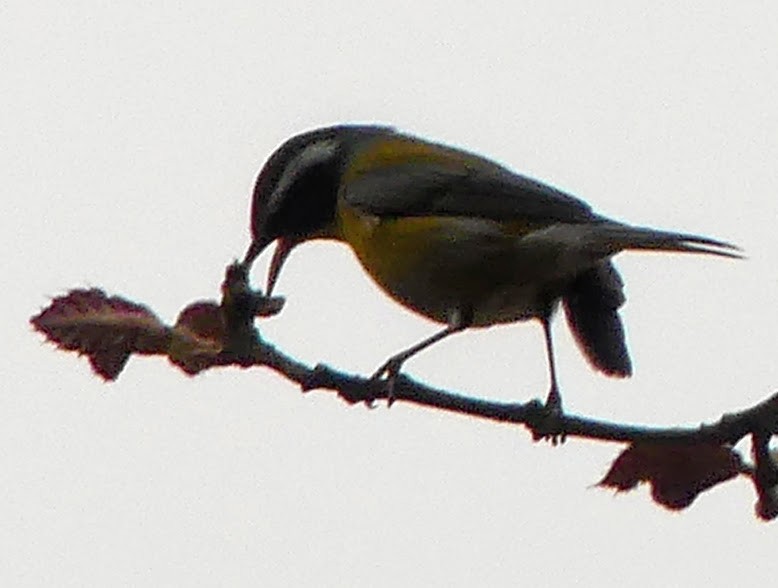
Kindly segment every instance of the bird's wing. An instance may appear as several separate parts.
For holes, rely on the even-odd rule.
[[[400,135],[379,138],[357,151],[347,162],[340,195],[348,204],[374,216],[385,217],[416,216],[454,216],[537,223],[541,225],[558,222],[579,223],[600,219],[586,203],[557,189],[530,178],[512,172],[493,162],[461,150]]]
[[[632,367],[626,345],[622,323],[617,310],[624,302],[623,283],[617,271],[610,261],[605,261],[579,275],[563,295],[563,304],[568,323],[575,338],[584,355],[593,367],[608,375],[623,377],[631,375]]]

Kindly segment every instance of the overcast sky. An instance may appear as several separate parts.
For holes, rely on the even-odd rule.
[[[693,256],[628,254],[617,257],[629,297],[623,313],[636,374],[630,381],[610,380],[589,370],[561,319],[555,322],[560,381],[569,412],[632,423],[692,425],[753,404],[778,387],[775,334],[778,324],[778,105],[778,5],[772,2],[644,2],[253,2],[2,2],[0,8],[0,167],[4,213],[0,217],[5,272],[2,323],[3,391],[0,395],[0,582],[4,585],[376,585],[733,585],[776,576],[776,526],[754,520],[754,493],[746,481],[733,481],[701,497],[680,515],[653,506],[645,489],[621,496],[590,487],[606,472],[619,446],[572,440],[560,449],[533,443],[525,430],[406,406],[349,407],[321,391],[305,395],[266,369],[221,369],[190,379],[160,358],[133,358],[117,383],[105,384],[92,375],[86,361],[44,345],[26,321],[53,297],[73,287],[98,286],[148,305],[168,322],[192,299],[216,297],[224,268],[248,246],[249,197],[256,172],[276,145],[300,130],[341,121],[380,122],[477,151],[584,198],[603,214],[634,223],[706,234],[741,244],[750,258],[743,262]],[[368,375],[390,355],[438,328],[389,301],[363,274],[346,247],[318,242],[295,250],[276,289],[288,298],[283,314],[260,325],[268,339],[305,361]],[[482,398],[522,400],[545,396],[548,385],[540,326],[522,324],[460,334],[407,363],[407,372],[426,382]],[[263,283],[267,254],[253,270],[255,284]]]

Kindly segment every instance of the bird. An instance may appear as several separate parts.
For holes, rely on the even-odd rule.
[[[434,334],[391,356],[371,376],[388,383],[390,403],[394,383],[406,361],[429,346],[466,329],[533,320],[542,325],[549,377],[545,407],[561,413],[562,407],[551,329],[552,316],[560,305],[580,351],[594,370],[613,377],[629,377],[633,370],[618,309],[625,303],[624,282],[612,262],[612,256],[626,250],[698,253],[730,258],[741,258],[738,246],[704,236],[629,225],[598,214],[581,199],[475,153],[380,125],[341,124],[304,131],[286,140],[271,154],[256,177],[251,206],[251,243],[241,264],[247,272],[270,243],[277,243],[266,281],[266,296],[271,296],[287,255],[299,244],[321,238],[348,244],[364,270],[385,293],[405,307],[444,326]]]

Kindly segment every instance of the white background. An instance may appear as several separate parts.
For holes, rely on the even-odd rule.
[[[160,358],[133,358],[117,383],[105,384],[92,375],[86,361],[44,345],[26,321],[53,297],[74,286],[97,286],[148,305],[168,322],[191,300],[216,297],[224,266],[246,250],[252,180],[267,155],[289,135],[315,126],[343,121],[380,122],[475,150],[588,199],[599,212],[633,223],[702,233],[739,243],[750,257],[744,263],[696,256],[627,254],[616,261],[628,285],[624,313],[636,375],[629,381],[610,380],[589,370],[560,319],[555,327],[561,382],[568,411],[631,423],[693,425],[755,403],[778,386],[775,349],[778,243],[778,9],[773,2],[516,2],[415,2],[332,2],[5,2],[0,5],[0,157],[3,282],[0,423],[0,583],[7,586],[266,585],[727,585],[769,581],[778,570],[776,526],[754,520],[754,492],[745,480],[710,491],[679,515],[652,505],[646,488],[621,496],[591,487],[606,471],[619,446],[571,440],[561,449],[531,442],[526,430],[406,406],[348,407],[322,391],[305,394],[266,370],[221,369],[190,379]],[[268,338],[307,363],[322,362],[367,375],[389,355],[438,328],[389,301],[363,274],[346,247],[318,242],[298,249],[288,262],[277,291],[289,297],[283,314],[260,325]],[[545,396],[547,385],[541,330],[534,323],[461,334],[412,360],[406,370],[426,382],[479,397],[520,400]],[[252,274],[262,284],[267,256]]]

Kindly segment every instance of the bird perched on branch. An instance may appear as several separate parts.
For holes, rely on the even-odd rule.
[[[632,226],[598,215],[584,202],[553,187],[517,173],[476,154],[409,135],[381,126],[342,125],[313,130],[291,137],[270,156],[256,179],[251,214],[252,242],[242,263],[246,269],[269,244],[278,242],[267,279],[267,296],[272,292],[286,256],[297,244],[314,239],[332,239],[349,244],[366,271],[389,296],[408,308],[445,326],[442,330],[389,358],[372,377],[388,379],[389,391],[405,360],[451,334],[470,328],[537,319],[543,327],[550,380],[547,407],[562,411],[550,327],[551,318],[560,301],[575,339],[592,367],[612,377],[631,376],[631,363],[618,310],[624,302],[623,283],[610,258],[625,249],[699,253],[736,258],[738,247],[703,236]]]

